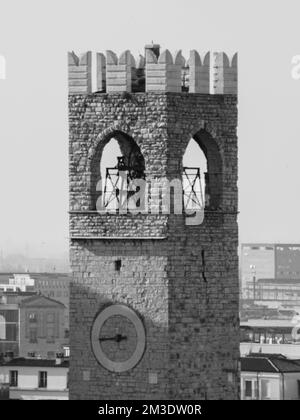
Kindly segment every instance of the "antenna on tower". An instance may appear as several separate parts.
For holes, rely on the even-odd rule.
[[[149,50],[150,50],[154,53],[157,58],[159,57],[160,53],[160,45],[158,44],[154,44],[152,39],[151,44],[149,44],[145,45],[145,57],[147,57],[146,51]]]

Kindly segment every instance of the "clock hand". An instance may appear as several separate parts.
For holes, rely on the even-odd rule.
[[[99,340],[100,342],[105,341],[116,341],[118,343],[124,340],[127,340],[127,336],[124,336],[120,334],[116,334],[114,337],[105,337],[99,338]]]

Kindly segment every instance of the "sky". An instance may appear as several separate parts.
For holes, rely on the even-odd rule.
[[[83,52],[87,50],[103,52],[108,48],[119,53],[129,48],[135,56],[143,51],[144,45],[152,41],[173,52],[181,48],[185,57],[192,48],[204,53],[208,51],[224,51],[231,55],[237,50],[239,55],[239,229],[241,242],[300,242],[300,185],[299,168],[300,146],[300,80],[294,80],[291,75],[293,56],[300,54],[300,2],[289,0],[282,2],[253,0],[248,2],[237,0],[216,1],[186,0],[150,0],[79,1],[0,0],[0,53],[6,60],[6,80],[0,80],[0,247],[4,253],[25,253],[32,256],[55,256],[68,250],[68,132],[67,109],[67,51]]]

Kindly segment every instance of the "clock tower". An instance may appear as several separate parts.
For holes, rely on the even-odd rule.
[[[79,56],[72,52],[68,54],[69,82],[70,257],[72,276],[70,298],[70,399],[238,399],[239,395],[238,242],[237,211],[237,55],[229,59],[225,53],[208,53],[202,58],[196,50],[191,50],[188,61],[178,52],[173,55],[167,50],[160,52],[159,44],[145,47],[145,55],[135,59],[128,50],[118,56],[112,51],[93,55],[90,51]],[[191,167],[183,165],[183,157],[191,138],[202,151],[206,160],[205,173],[200,163]],[[103,149],[113,139],[118,142],[121,153],[114,167],[101,171]],[[93,86],[92,79],[94,60],[97,86]]]

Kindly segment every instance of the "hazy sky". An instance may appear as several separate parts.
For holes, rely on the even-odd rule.
[[[7,64],[7,79],[0,81],[0,181],[1,202],[0,225],[0,247],[5,252],[26,252],[33,255],[52,255],[68,249],[68,137],[67,112],[67,50],[82,52],[86,50],[101,51],[111,49],[119,53],[128,48],[136,55],[143,52],[144,45],[152,40],[171,50],[182,49],[185,57],[190,49],[196,49],[200,52],[224,50],[230,54],[239,52],[239,221],[241,241],[269,241],[300,242],[300,182],[299,171],[300,149],[300,82],[291,78],[291,58],[300,53],[300,1],[245,1],[155,0],[73,1],[0,0],[0,54],[5,56]]]

